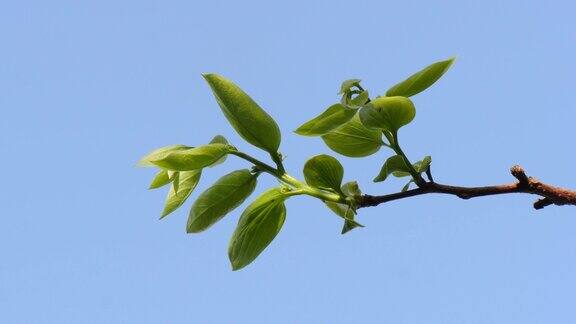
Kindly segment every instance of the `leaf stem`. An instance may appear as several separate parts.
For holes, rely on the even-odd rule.
[[[422,177],[419,172],[417,172],[412,164],[400,147],[398,140],[397,132],[394,132],[392,136],[393,136],[394,141],[391,146],[391,147],[395,152],[397,155],[401,156],[408,169],[409,172],[417,185],[420,187],[425,186],[426,182]]]

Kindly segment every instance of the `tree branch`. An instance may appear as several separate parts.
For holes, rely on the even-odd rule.
[[[418,188],[402,192],[379,196],[363,195],[358,198],[358,208],[369,207],[392,201],[420,195],[433,193],[450,194],[463,199],[468,199],[476,197],[494,195],[514,193],[525,193],[538,195],[542,197],[534,203],[534,209],[541,209],[549,205],[576,205],[576,191],[566,189],[557,187],[543,183],[533,177],[528,177],[522,167],[518,166],[513,166],[510,171],[513,176],[519,181],[515,183],[492,186],[476,187],[463,187],[440,184],[432,181],[421,184]]]

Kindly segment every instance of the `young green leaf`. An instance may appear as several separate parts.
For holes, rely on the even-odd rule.
[[[225,137],[221,135],[216,135],[210,142],[210,144],[229,144],[229,143]],[[227,155],[225,155],[209,166],[212,167],[218,165],[222,163],[226,160]]]
[[[378,97],[371,102],[371,104],[360,109],[359,115],[363,125],[369,128],[373,128],[387,130],[391,132],[397,132],[399,128],[409,123],[414,119],[416,112],[414,105],[410,99],[403,97]]]
[[[255,146],[269,152],[270,154],[275,155],[278,150],[281,140],[281,136],[279,128],[275,121],[249,96],[239,87],[231,81],[219,75],[213,74],[204,74],[203,76],[211,88],[219,105],[225,116],[233,127],[243,139]]]
[[[173,152],[177,151],[192,148],[184,145],[169,145],[171,146],[166,146],[155,150],[151,152],[141,159],[137,164],[138,166],[149,167],[154,167],[156,166],[152,161],[160,159]]]
[[[394,155],[386,160],[379,173],[378,176],[373,179],[374,182],[381,182],[385,180],[391,173],[399,171],[408,173],[409,169],[404,160],[400,155]]]
[[[179,177],[178,194],[175,192],[173,187],[171,187],[166,200],[164,209],[162,213],[161,218],[163,218],[174,211],[182,205],[190,195],[199,182],[202,169],[197,169],[199,170],[185,171],[180,172]]]
[[[237,226],[230,241],[228,251],[229,257],[233,270],[239,270],[252,262],[271,242],[276,236],[281,229],[285,219],[286,213],[284,202],[287,197],[282,192],[280,188],[273,188],[264,193],[248,206],[241,216]]]
[[[341,184],[344,171],[342,166],[336,158],[328,155],[318,155],[310,159],[305,163],[303,171],[305,180],[310,186],[322,188],[329,188],[339,192],[341,191]]]
[[[322,136],[323,140],[328,147],[334,151],[345,156],[352,157],[363,157],[368,156],[377,152],[383,144],[381,133],[380,131],[368,129],[361,123],[357,114],[351,120],[339,127]]]
[[[151,162],[157,166],[171,170],[182,171],[187,171],[196,169],[200,169],[215,163],[227,154],[234,148],[226,144],[214,143],[216,144],[209,144],[193,148],[175,151],[163,156],[159,159],[152,160]]]
[[[149,189],[154,189],[159,188],[171,182],[172,178],[171,180],[169,176],[167,170],[160,170],[155,176],[152,181],[150,185]]]
[[[171,177],[171,181],[173,186],[172,185],[175,194],[177,195],[179,190],[180,181],[179,180],[180,172],[174,172]]]
[[[412,182],[413,184],[414,180],[412,179],[406,183],[401,190],[401,192],[406,192],[409,188]]]
[[[355,97],[350,100],[347,104],[350,108],[359,108],[365,105],[369,100],[369,95],[368,91],[364,90],[359,94]]]
[[[341,186],[341,190],[344,195],[348,197],[356,197],[361,195],[362,193],[356,181],[349,181],[351,182],[347,182]]]
[[[407,79],[395,85],[386,92],[386,96],[399,96],[410,97],[423,91],[433,84],[447,71],[454,62],[455,58],[450,58],[450,59],[434,63],[414,74]]]
[[[361,80],[359,79],[350,79],[342,82],[339,94],[345,94],[351,91],[352,88],[355,87],[359,88]]]
[[[334,104],[321,114],[309,121],[299,127],[295,132],[300,135],[307,136],[317,136],[322,135],[349,121],[356,113],[356,110],[348,108],[341,104]]]
[[[325,202],[326,206],[336,214],[344,219],[344,225],[341,234],[344,234],[357,227],[364,227],[363,225],[355,221],[355,212],[352,207],[345,204],[341,204],[333,202]]]
[[[187,225],[187,233],[197,233],[207,229],[222,218],[228,213],[240,205],[253,191],[257,182],[257,175],[253,174],[247,169],[232,172],[222,177],[214,184],[200,195],[193,205],[190,212]]]
[[[427,171],[432,161],[431,158],[431,156],[426,156],[421,160],[419,161],[414,163],[414,165],[413,165],[416,171],[420,173],[425,172]]]

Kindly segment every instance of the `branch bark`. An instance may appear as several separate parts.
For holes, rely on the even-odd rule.
[[[542,197],[533,204],[534,209],[541,209],[550,205],[576,205],[576,191],[575,191],[546,184],[532,177],[528,177],[522,167],[518,166],[513,166],[510,170],[511,173],[518,181],[514,183],[501,185],[477,187],[465,187],[446,185],[431,181],[420,184],[418,188],[402,192],[379,196],[365,195],[360,196],[358,200],[358,208],[376,206],[391,201],[426,194],[437,193],[454,195],[463,199],[468,199],[476,197],[514,193],[524,193],[537,195]]]

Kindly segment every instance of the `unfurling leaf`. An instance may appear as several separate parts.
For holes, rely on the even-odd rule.
[[[213,74],[204,74],[203,76],[210,86],[221,109],[228,120],[241,137],[251,144],[264,150],[273,155],[277,153],[281,140],[281,136],[279,128],[275,121],[249,96],[239,87],[231,81],[219,75]]]
[[[431,163],[431,156],[427,156],[422,159],[422,160],[418,161],[413,164],[413,168],[419,173],[422,173],[427,171]],[[395,171],[391,173],[396,177],[405,177],[410,176],[410,173],[407,171]]]
[[[340,188],[343,177],[344,170],[339,161],[334,157],[327,155],[320,155],[313,157],[306,162],[303,170],[305,181],[311,186],[321,188],[328,188],[338,192],[342,191]]]
[[[350,120],[355,115],[357,111],[353,109],[348,108],[341,104],[334,104],[321,114],[309,121],[299,127],[295,132],[300,135],[307,136],[317,136],[322,135],[336,128]]]
[[[138,166],[151,167],[157,166],[151,161],[161,159],[167,155],[173,152],[177,151],[192,148],[187,146],[177,144],[179,145],[172,145],[163,147],[155,150],[151,152],[141,159],[137,164]]]
[[[400,171],[401,172],[409,172],[409,169],[401,155],[396,155],[387,159],[382,167],[378,176],[373,179],[374,182],[381,182],[385,180],[391,173]]]
[[[173,187],[171,187],[166,200],[164,209],[162,213],[161,218],[163,218],[174,211],[182,205],[190,195],[199,182],[202,170],[198,169],[199,170],[185,171],[181,171],[178,177],[179,182],[177,195]]]
[[[252,262],[271,242],[276,236],[281,229],[285,219],[286,213],[284,202],[287,197],[282,192],[280,188],[273,188],[264,193],[248,206],[241,216],[237,226],[229,243],[228,254],[233,270],[239,270]]]
[[[154,189],[159,188],[171,182],[172,179],[169,177],[168,172],[167,170],[160,170],[155,176],[152,181],[150,185],[149,189]]]
[[[171,170],[184,171],[199,169],[209,166],[215,163],[234,149],[231,146],[226,144],[215,143],[187,149],[174,151],[158,159],[150,161],[157,166]]]
[[[450,59],[434,63],[430,65],[389,89],[386,94],[386,96],[399,96],[410,97],[423,91],[433,84],[447,71],[454,62],[455,58],[450,58]]]
[[[359,79],[350,79],[342,82],[339,94],[345,94],[351,91],[352,88],[355,87],[359,88],[361,80]]]
[[[342,185],[341,189],[343,194],[347,196],[348,197],[356,197],[361,195],[362,193],[356,181],[351,181]]]
[[[398,97],[379,97],[375,99],[368,105],[360,109],[359,115],[363,125],[369,128],[387,130],[393,133],[397,132],[399,128],[409,123],[414,119],[416,112],[415,108],[411,100],[405,97]]]
[[[187,233],[197,233],[205,230],[221,219],[228,213],[240,205],[253,191],[257,182],[257,175],[253,174],[247,169],[232,172],[222,177],[208,189],[202,193],[194,203],[190,212],[187,225]]]
[[[351,120],[339,127],[322,136],[323,140],[329,148],[338,153],[350,157],[361,157],[368,156],[377,152],[383,144],[381,133],[380,131],[368,129],[361,123],[357,114]]]

